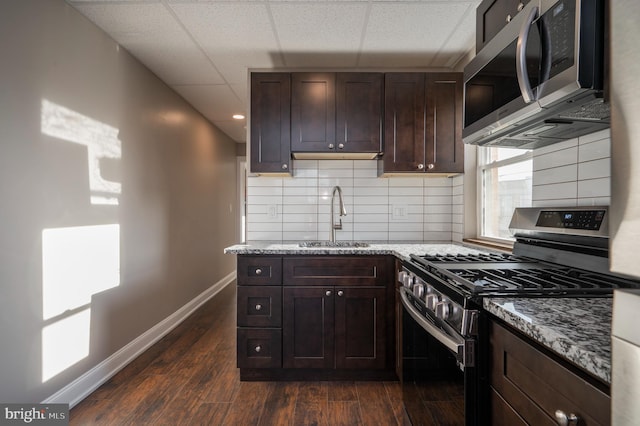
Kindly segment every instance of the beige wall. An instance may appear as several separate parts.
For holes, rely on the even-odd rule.
[[[0,268],[0,402],[40,402],[82,375],[233,271],[235,258],[223,255],[223,248],[236,242],[236,145],[138,62],[62,0],[1,2],[0,3]],[[76,354],[58,366],[47,357]]]

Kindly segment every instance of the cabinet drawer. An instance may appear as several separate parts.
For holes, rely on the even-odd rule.
[[[239,368],[282,368],[282,333],[280,329],[244,328],[237,328],[237,360]]]
[[[238,256],[237,263],[237,279],[238,285],[280,285],[282,278],[282,257],[254,256]]]
[[[282,287],[262,286],[239,286],[237,289],[237,322],[238,326],[255,327],[281,327],[282,321]]]
[[[491,385],[500,395],[522,418],[527,424],[554,424],[556,410],[561,410],[568,414],[573,413],[581,419],[580,425],[610,425],[610,397],[591,383],[553,359],[502,326],[492,322],[491,327]],[[498,407],[493,406],[492,411]]]
[[[283,285],[303,285],[308,286],[312,285],[327,286],[343,285],[348,286],[386,286],[393,282],[393,258],[382,256],[329,256],[307,257],[283,257]]]

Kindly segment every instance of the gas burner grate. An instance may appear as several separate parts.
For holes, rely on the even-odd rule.
[[[511,254],[503,253],[484,253],[480,254],[467,254],[469,255],[460,254],[428,255],[418,256],[418,258],[428,262],[437,263],[463,263],[494,262],[498,263],[509,262],[517,262],[528,261],[528,260]]]
[[[542,268],[538,269],[478,269],[474,270],[460,269],[452,269],[448,271],[460,279],[459,283],[468,288],[474,293],[497,292],[526,294],[530,293],[552,293],[556,292],[577,293],[608,293],[617,288],[630,288],[635,285],[626,280],[570,268]]]

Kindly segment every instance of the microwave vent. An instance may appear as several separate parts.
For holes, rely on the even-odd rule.
[[[590,103],[584,104],[576,108],[567,110],[558,115],[558,117],[580,120],[595,120],[597,121],[610,119],[610,105],[601,99],[597,99]]]

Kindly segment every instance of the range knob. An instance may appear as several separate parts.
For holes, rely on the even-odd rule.
[[[413,287],[413,293],[417,298],[422,299],[422,298],[424,294],[424,284],[420,283],[416,283]]]
[[[435,313],[436,313],[436,317],[441,319],[443,320],[447,320],[450,316],[452,312],[452,308],[451,304],[448,300],[444,299],[442,301],[436,304]]]
[[[407,272],[403,270],[398,273],[398,282],[404,284],[404,280],[405,278],[408,274]]]
[[[408,288],[411,289],[412,289],[415,281],[415,277],[412,274],[408,273],[405,277],[404,279],[403,286]]]
[[[434,292],[435,293],[427,294],[426,298],[426,302],[427,308],[433,311],[436,309],[436,305],[440,302],[440,296],[439,294]]]

